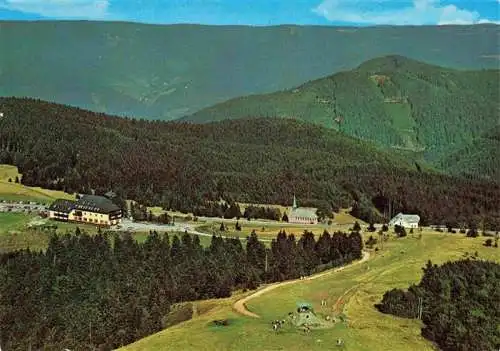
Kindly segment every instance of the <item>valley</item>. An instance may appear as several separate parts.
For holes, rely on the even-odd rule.
[[[202,109],[238,96],[267,93],[291,88],[307,81],[354,68],[365,61],[389,54],[396,54],[439,65],[461,69],[498,68],[498,25],[400,27],[396,26],[356,28],[352,31],[342,27],[289,25],[260,27],[230,25],[226,26],[214,26],[189,24],[157,25],[123,22],[81,21],[0,21],[0,42],[6,55],[0,56],[0,96],[30,97],[116,115],[159,120],[171,120],[192,114]]]

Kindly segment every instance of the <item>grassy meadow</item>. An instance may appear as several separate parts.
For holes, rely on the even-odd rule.
[[[18,171],[17,167],[9,165],[0,165],[0,200],[17,201],[51,202],[58,198],[75,199],[75,195],[65,193],[61,191],[44,189],[39,187],[28,187],[15,182],[16,176],[21,180],[21,175]],[[8,182],[10,178],[11,182]]]
[[[63,235],[68,232],[74,232],[77,227],[82,231],[94,235],[98,233],[98,228],[93,225],[81,223],[75,223],[59,222],[41,219],[39,216],[22,213],[6,212],[0,214],[0,253],[5,252],[28,248],[36,250],[43,250],[47,247],[50,236],[49,232],[42,230],[43,223],[56,226],[56,234]],[[148,230],[143,232],[136,232],[132,233],[133,238],[140,243],[144,242],[149,234]],[[205,247],[209,246],[211,242],[211,237],[199,236],[201,245]],[[180,235],[184,233],[168,233],[171,237],[175,234]]]
[[[483,247],[484,238],[467,238],[462,234],[447,234],[424,231],[421,240],[417,235],[399,239],[392,238],[384,244],[384,250],[371,252],[371,257],[367,262],[309,281],[302,281],[281,287],[259,296],[248,302],[247,309],[263,317],[257,319],[240,315],[231,308],[234,302],[251,292],[235,294],[231,298],[196,302],[198,314],[192,319],[122,348],[123,351],[156,350],[316,350],[336,349],[336,338],[342,338],[345,343],[343,350],[434,350],[432,344],[420,336],[421,325],[418,321],[399,318],[379,313],[373,305],[380,301],[384,292],[395,287],[407,287],[412,283],[418,282],[422,274],[422,268],[429,259],[438,264],[450,260],[455,260],[477,251],[480,259],[500,260],[497,249]],[[332,329],[314,330],[307,335],[289,326],[277,334],[271,330],[270,320],[281,319],[296,308],[296,302],[311,302],[316,312],[321,315],[343,313],[347,316],[347,321],[337,323]],[[211,322],[216,319],[228,319],[231,324],[226,327],[216,327]],[[322,308],[319,302],[323,299],[327,299],[327,306]]]

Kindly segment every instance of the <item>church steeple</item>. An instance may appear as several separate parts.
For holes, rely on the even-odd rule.
[[[297,208],[297,204],[295,195],[294,193],[293,202],[293,207],[291,208],[296,209]]]

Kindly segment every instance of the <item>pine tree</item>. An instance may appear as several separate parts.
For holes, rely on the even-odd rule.
[[[354,224],[353,229],[353,231],[358,232],[361,230],[361,227],[358,221],[357,220]]]

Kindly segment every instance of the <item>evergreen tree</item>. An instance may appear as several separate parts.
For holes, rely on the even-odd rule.
[[[361,227],[358,221],[357,220],[354,224],[353,229],[353,231],[358,232],[361,230]]]
[[[286,212],[283,214],[282,221],[284,222],[288,222],[289,220],[287,213]]]

